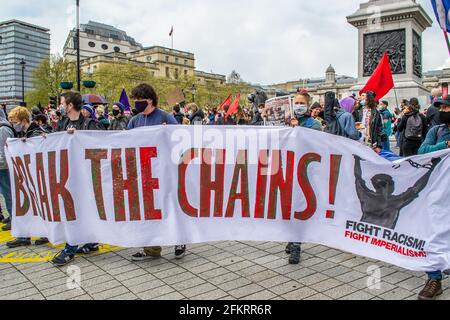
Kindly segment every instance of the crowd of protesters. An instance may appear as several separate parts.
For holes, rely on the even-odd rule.
[[[417,98],[402,101],[401,106],[395,106],[392,114],[388,102],[383,100],[379,101],[374,92],[366,91],[359,96],[353,95],[339,101],[334,92],[327,92],[324,98],[314,103],[306,90],[299,90],[293,99],[292,118],[288,126],[301,127],[351,139],[369,147],[382,157],[391,160],[447,149],[450,145],[450,98],[442,97],[442,93],[438,88],[432,92],[432,103],[426,110],[421,107]],[[113,103],[110,113],[102,106],[83,105],[81,94],[69,92],[62,95],[60,108],[56,110],[46,110],[35,107],[31,112],[23,107],[14,108],[7,115],[5,108],[0,109],[0,191],[5,200],[7,212],[11,212],[11,193],[10,178],[4,152],[4,147],[7,139],[15,137],[25,139],[63,131],[73,134],[78,130],[131,130],[145,126],[172,125],[263,126],[268,125],[268,111],[264,103],[240,108],[233,114],[229,114],[229,105],[220,109],[207,107],[203,108],[194,103],[175,106],[170,113],[159,108],[158,96],[153,87],[147,84],[141,84],[132,91],[133,108],[131,116],[127,114],[125,106],[120,103]],[[87,244],[80,247],[68,244],[52,261],[56,266],[62,266],[71,262],[77,254],[89,254],[99,250],[99,244]],[[433,299],[442,294],[442,271],[428,273],[429,279],[419,295],[420,299],[428,300]],[[140,261],[161,257],[161,247],[148,247],[133,255],[131,260]],[[301,255],[301,243],[289,243],[286,248],[290,264],[299,264]],[[32,245],[30,238],[21,238],[7,243],[8,248]],[[182,259],[186,252],[186,246],[182,244],[175,247],[175,258]],[[0,220],[5,223],[3,230],[11,230],[11,220],[0,214]],[[398,155],[391,150],[391,140],[394,136],[399,150]],[[34,245],[43,245],[49,242],[43,238],[36,241]]]

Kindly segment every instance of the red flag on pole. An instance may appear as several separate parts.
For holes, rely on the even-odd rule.
[[[222,103],[218,108],[218,110],[223,110],[226,105],[228,105],[228,107],[231,103],[231,93]]]
[[[373,91],[376,95],[376,99],[379,100],[383,98],[394,86],[394,82],[392,73],[390,65],[390,60],[386,51],[379,64],[376,69],[364,88],[360,91],[360,95],[361,94],[366,91]]]
[[[235,99],[233,103],[230,107],[228,111],[227,116],[231,116],[238,112],[239,108],[239,106],[240,94],[238,94]]]

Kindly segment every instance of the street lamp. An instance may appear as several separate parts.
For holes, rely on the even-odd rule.
[[[24,59],[22,58],[21,62],[20,63],[20,64],[22,68],[22,102],[25,103],[25,83],[24,85],[25,79],[24,80],[25,67],[26,63]]]
[[[191,92],[193,96],[193,101],[195,104],[195,97],[197,89],[194,83],[191,88]]]

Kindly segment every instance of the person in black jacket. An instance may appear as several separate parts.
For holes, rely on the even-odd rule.
[[[81,114],[82,104],[82,97],[79,93],[73,92],[65,92],[61,98],[61,103],[64,108],[66,116],[61,125],[58,131],[65,131],[69,134],[75,134],[77,130],[103,130],[105,129],[102,124],[95,120],[90,118],[86,118]],[[58,255],[53,258],[52,263],[56,266],[63,266],[73,261],[75,257],[75,254],[87,254],[99,251],[98,244],[87,244],[80,248],[66,244],[65,249],[61,251]]]
[[[17,107],[10,111],[9,118],[10,122],[19,137],[24,141],[29,138],[42,136],[50,132],[44,129],[44,127],[39,125],[35,122],[30,122],[31,115],[27,108],[23,107]],[[8,248],[14,248],[31,245],[31,238],[19,238],[14,240],[10,241],[6,244]],[[48,239],[44,238],[36,240],[35,245],[43,245],[48,243]],[[4,230],[11,230],[11,222],[5,226]]]
[[[179,105],[177,105],[173,107],[173,114],[178,123],[178,124],[182,125],[183,124],[183,120],[185,117],[183,113],[181,113],[181,109]]]
[[[431,91],[432,101],[431,105],[428,109],[426,117],[427,118],[427,122],[428,130],[432,128],[441,124],[439,117],[440,112],[439,108],[435,107],[434,104],[442,95],[442,91],[440,88],[436,88]]]
[[[400,133],[400,156],[404,157],[408,157],[418,155],[419,150],[427,134],[427,120],[425,116],[420,113],[420,106],[417,98],[413,98],[409,101],[409,105],[406,107],[404,116],[402,117],[398,126],[398,130]]]
[[[202,125],[205,118],[205,116],[202,110],[194,103],[191,103],[186,106],[188,110],[189,114],[189,120],[191,125]]]

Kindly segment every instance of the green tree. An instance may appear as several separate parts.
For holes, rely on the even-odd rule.
[[[76,67],[74,63],[63,58],[57,55],[53,55],[48,59],[43,60],[39,66],[34,70],[32,84],[33,82],[33,89],[26,94],[26,101],[28,106],[34,106],[40,103],[44,106],[48,103],[50,96],[60,96],[64,90],[60,88],[60,82],[67,81],[76,82]]]

